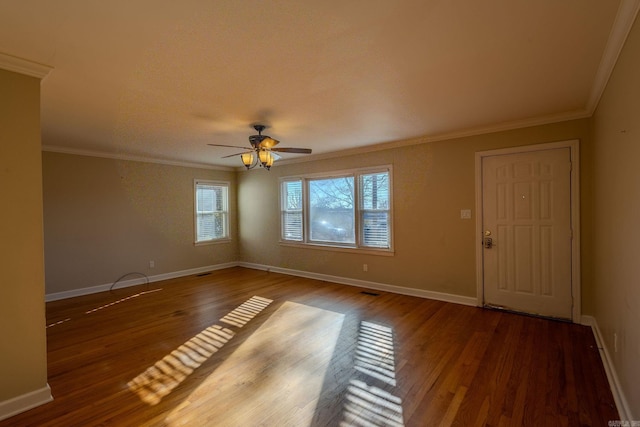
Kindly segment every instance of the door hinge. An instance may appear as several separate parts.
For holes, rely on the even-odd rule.
[[[571,173],[572,169],[572,162],[569,162],[569,170]]]
[[[573,239],[573,231],[571,228],[569,231],[569,238],[572,239]]]

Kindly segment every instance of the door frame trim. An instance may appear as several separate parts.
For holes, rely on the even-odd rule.
[[[483,233],[482,226],[483,222],[482,187],[482,161],[484,157],[512,154],[525,153],[547,150],[566,148],[570,149],[571,170],[570,175],[570,201],[572,236],[571,251],[572,323],[580,322],[581,316],[581,301],[580,240],[580,188],[579,139],[529,145],[475,152],[475,181],[476,187],[475,191],[476,229],[476,272],[477,306],[484,307],[483,264],[483,249],[482,245]]]

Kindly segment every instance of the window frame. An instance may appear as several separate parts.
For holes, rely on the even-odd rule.
[[[392,165],[381,165],[379,166],[325,172],[282,177],[279,180],[280,214],[280,244],[284,246],[291,246],[304,248],[332,250],[345,252],[364,253],[379,255],[394,256],[393,211],[393,170]],[[339,243],[310,240],[310,205],[309,182],[315,180],[338,178],[349,176],[354,178],[354,221],[355,243]],[[363,213],[368,210],[363,208],[361,197],[361,176],[374,174],[387,172],[388,176],[388,223],[388,235],[389,247],[364,246]],[[303,202],[302,206],[302,240],[297,240],[286,239],[284,233],[284,183],[301,181]]]
[[[194,221],[194,246],[206,245],[229,242],[231,239],[229,223],[229,213],[230,183],[226,181],[221,181],[201,179],[194,179],[193,195],[194,197],[194,211],[193,215]],[[204,240],[199,240],[198,231],[198,218],[199,214],[198,209],[198,186],[222,187],[223,191],[223,209],[219,211],[215,210],[211,212],[221,212],[223,217],[223,225],[224,231],[223,236]]]
[[[359,246],[357,229],[358,225],[358,211],[356,207],[358,203],[357,186],[356,182],[358,179],[356,174],[344,173],[327,176],[307,176],[302,182],[308,196],[304,201],[303,207],[306,207],[306,213],[303,209],[303,219],[306,215],[307,234],[303,234],[303,239],[306,243],[314,245],[353,248]],[[318,181],[334,179],[340,179],[343,178],[353,178],[353,214],[354,242],[340,242],[328,240],[316,239],[312,239],[311,200],[311,191],[310,186],[313,181]]]
[[[364,207],[365,202],[364,201],[362,181],[363,176],[380,174],[385,171],[367,171],[364,172],[357,175],[358,186],[355,188],[358,193],[357,199],[358,207],[356,214],[356,225],[358,229],[356,236],[359,241],[359,246],[369,249],[380,249],[387,250],[392,249],[392,205],[392,189],[391,174],[390,170],[387,170],[388,190],[388,205],[387,209],[373,208],[368,209]],[[365,236],[366,232],[365,227],[365,213],[379,213],[381,212],[387,213],[387,229],[389,248],[365,244]]]
[[[300,243],[304,242],[305,230],[305,221],[304,217],[306,210],[304,205],[305,203],[305,183],[297,178],[290,179],[286,178],[281,178],[279,182],[280,204],[280,241],[283,241]],[[285,183],[290,182],[297,182],[301,182],[301,195],[302,201],[300,209],[288,208],[283,189]],[[294,212],[300,212],[301,216],[301,222],[302,226],[301,233],[301,239],[286,239],[285,236],[286,232],[285,225],[285,214]],[[287,192],[286,196],[288,197],[289,193]]]

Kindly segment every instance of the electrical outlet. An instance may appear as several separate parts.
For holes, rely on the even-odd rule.
[[[150,262],[149,260],[149,268],[155,268],[155,261],[151,260]]]
[[[367,272],[368,270],[368,264],[363,264],[363,272]]]
[[[463,219],[471,219],[472,216],[471,209],[461,209],[460,214],[460,218]]]

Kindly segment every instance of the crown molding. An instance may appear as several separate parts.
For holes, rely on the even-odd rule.
[[[607,85],[622,50],[640,9],[640,0],[621,0],[614,23],[610,32],[608,40],[600,62],[586,107],[590,116],[594,113]]]
[[[112,153],[93,150],[88,150],[49,145],[43,145],[41,151],[58,153],[111,159],[116,160],[133,161],[147,163],[159,164],[182,167],[194,168],[232,172],[236,171],[234,167],[217,166],[209,164],[189,162],[177,161],[141,156],[130,155],[125,153]]]
[[[453,132],[438,134],[431,136],[426,135],[419,137],[381,143],[360,147],[312,155],[298,158],[283,160],[279,160],[274,166],[279,164],[284,165],[355,155],[422,144],[432,142],[445,141],[513,130],[587,118],[593,115],[585,109],[520,120],[514,121],[488,126],[481,126]]]
[[[0,52],[0,69],[2,69],[41,79],[44,79],[53,68],[53,67],[43,64],[38,63],[3,53]]]
[[[592,114],[586,110],[577,110],[547,116],[509,122],[496,125],[472,128],[465,130],[428,136],[424,136],[380,143],[371,145],[289,159],[277,161],[274,166],[300,163],[368,153],[422,144],[432,142],[444,141],[525,128],[579,119],[588,118]],[[177,166],[236,172],[243,172],[248,170],[243,166],[222,166],[209,164],[178,161],[131,155],[124,153],[112,153],[93,150],[88,150],[49,145],[43,145],[42,150],[44,151],[104,158],[162,164]]]
[[[562,122],[587,118],[591,116],[590,112],[584,109],[570,111],[554,114],[507,122],[497,124],[488,126],[482,126],[454,132],[440,134],[426,137],[427,142],[433,142],[464,138],[486,134],[495,133],[514,130],[557,123]]]

